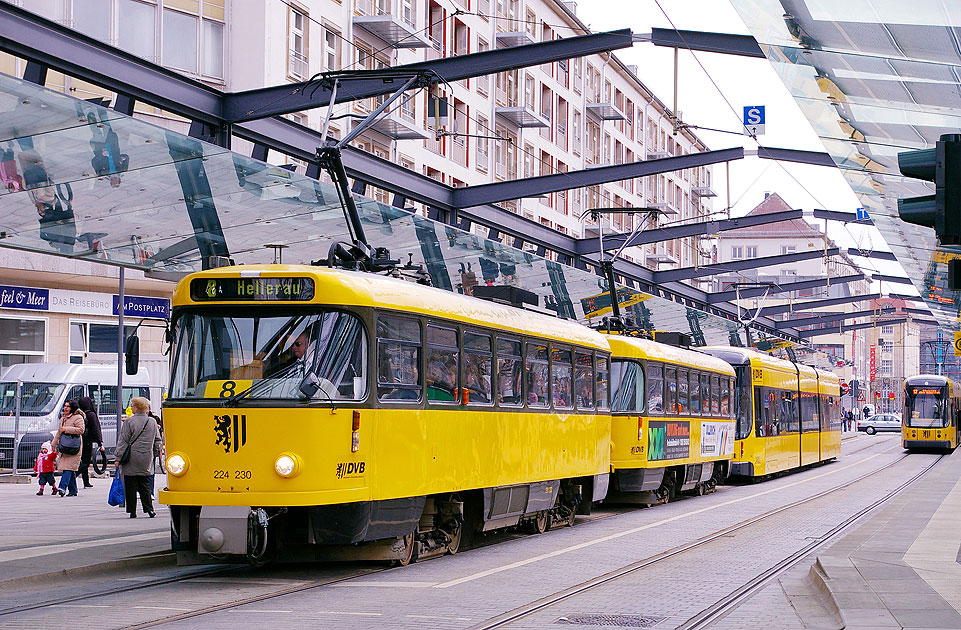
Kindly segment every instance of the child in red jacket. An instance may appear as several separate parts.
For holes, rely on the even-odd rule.
[[[44,485],[50,483],[52,496],[57,494],[54,472],[57,453],[53,451],[51,442],[48,441],[43,444],[35,462],[34,471],[38,473],[39,488],[37,495],[42,497],[44,490]]]

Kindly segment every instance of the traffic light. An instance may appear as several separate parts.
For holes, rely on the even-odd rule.
[[[902,152],[898,154],[899,171],[905,176],[935,182],[936,195],[898,199],[899,217],[905,222],[934,228],[941,245],[961,245],[961,134],[943,134],[933,149]]]

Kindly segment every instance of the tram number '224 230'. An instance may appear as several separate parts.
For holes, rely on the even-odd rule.
[[[232,477],[230,471],[226,470],[213,470],[213,479],[225,479],[248,480],[252,478],[252,474],[250,470],[234,470]]]

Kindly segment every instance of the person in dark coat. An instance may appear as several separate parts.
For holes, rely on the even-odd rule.
[[[98,444],[100,452],[104,452],[102,433],[98,415],[91,398],[85,396],[78,399],[79,408],[85,413],[85,429],[83,437],[79,474],[83,482],[83,488],[91,488],[94,486],[90,483],[88,469],[91,462],[92,448],[94,443]]]
[[[161,434],[156,421],[146,414],[149,410],[149,401],[143,397],[133,397],[129,403],[133,414],[123,422],[117,442],[116,450],[117,464],[123,477],[126,509],[131,518],[136,518],[136,499],[139,492],[143,510],[151,519],[156,516],[152,504],[152,496],[150,490],[150,480],[154,472],[155,459],[161,453]],[[130,445],[130,458],[126,463],[120,464],[119,459]]]

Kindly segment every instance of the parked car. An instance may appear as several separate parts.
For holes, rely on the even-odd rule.
[[[858,421],[857,428],[859,431],[863,431],[870,435],[880,431],[901,432],[902,421],[901,416],[893,413],[880,413]]]
[[[117,432],[116,397],[117,369],[115,365],[30,363],[10,365],[0,379],[0,468],[9,468],[12,464],[15,439],[18,452],[18,468],[30,468],[43,442],[51,439],[57,430],[62,407],[66,400],[87,396],[92,398],[98,410],[107,457],[113,456]],[[154,407],[159,409],[161,387],[151,387],[148,374],[142,370],[137,375],[124,377],[123,397],[126,405],[133,396],[149,397]],[[20,421],[16,422],[17,401],[16,396],[18,380],[21,384]],[[15,428],[20,433],[15,436]]]

